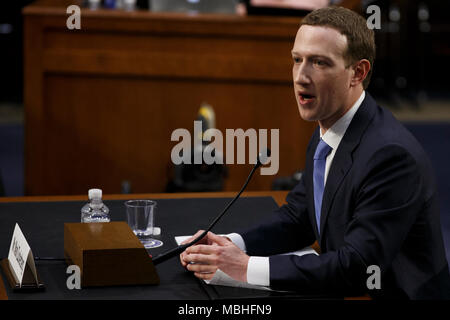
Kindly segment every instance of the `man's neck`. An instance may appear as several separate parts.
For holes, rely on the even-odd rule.
[[[335,114],[328,118],[324,120],[320,120],[318,121],[322,135],[326,133],[326,131],[330,128],[341,118],[349,111],[359,98],[363,92],[363,88],[359,89],[361,90],[355,90],[355,92],[349,95],[348,101],[345,103],[345,107],[342,108],[338,110]]]

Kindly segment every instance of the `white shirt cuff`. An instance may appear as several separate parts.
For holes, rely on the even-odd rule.
[[[270,277],[269,258],[265,257],[251,256],[248,263],[247,270],[247,283],[255,285],[266,286],[270,286]],[[237,233],[231,233],[226,235],[235,245],[243,251],[246,252],[246,246],[244,241],[241,235]]]
[[[231,233],[226,235],[226,237],[227,237],[240,249],[245,252],[246,252],[246,246],[244,241],[241,235],[237,233]]]
[[[269,257],[250,256],[247,268],[247,282],[250,284],[264,286],[270,286],[270,272]]]

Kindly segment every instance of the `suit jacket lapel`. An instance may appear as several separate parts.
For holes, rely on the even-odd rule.
[[[352,160],[351,153],[344,149],[339,146],[334,158],[328,175],[326,184],[323,195],[321,212],[320,225],[320,238],[322,238],[324,227],[336,192],[340,186],[344,178],[352,165]]]
[[[338,147],[328,174],[327,180],[324,191],[322,203],[320,225],[320,236],[319,243],[321,245],[324,228],[335,195],[351,167],[353,163],[352,152],[359,144],[363,133],[372,119],[376,109],[376,104],[373,98],[366,92],[366,96],[347,129],[345,134]]]

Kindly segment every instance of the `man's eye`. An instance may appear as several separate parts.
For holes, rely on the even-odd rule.
[[[301,62],[301,59],[297,57],[293,57],[294,64],[295,63],[297,63]]]
[[[326,64],[326,62],[322,60],[315,60],[314,63],[315,64],[319,66],[325,66]]]

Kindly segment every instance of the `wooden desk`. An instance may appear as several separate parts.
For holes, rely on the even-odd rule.
[[[81,10],[81,30],[68,30],[66,26],[68,15],[63,3],[72,4],[78,1],[36,1],[23,10],[24,20],[25,195],[52,195],[85,194],[90,187],[100,186],[106,193],[121,193],[121,181],[129,181],[134,193],[165,192],[171,166],[171,150],[178,142],[171,142],[171,133],[178,128],[186,128],[192,133],[200,104],[207,101],[216,112],[216,126],[224,135],[226,129],[280,129],[280,165],[278,176],[287,176],[303,168],[306,146],[316,124],[306,122],[300,119],[292,87],[292,65],[291,50],[300,19],[293,17],[249,17],[233,15],[206,14],[154,13],[146,11],[129,12],[113,10]],[[229,165],[229,173],[223,191],[238,190],[251,165]],[[249,190],[269,190],[274,177],[257,175],[249,186]]]

